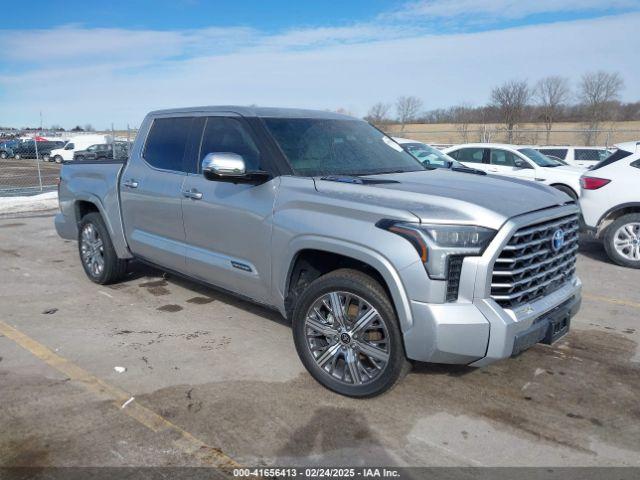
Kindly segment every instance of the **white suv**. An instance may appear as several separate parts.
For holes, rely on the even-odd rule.
[[[593,167],[599,162],[605,159],[613,153],[613,150],[603,147],[596,147],[598,146],[588,147],[560,146],[541,146],[534,148],[546,155],[560,159],[572,166],[587,168]]]
[[[611,260],[620,265],[640,269],[640,194],[637,190],[640,186],[640,142],[630,142],[616,145],[618,150],[581,177],[582,195],[580,201],[583,219],[583,228],[603,241],[605,249]]]
[[[584,170],[580,168],[565,165],[542,154],[531,147],[502,144],[478,143],[476,144],[464,144],[444,149],[444,152],[466,166],[483,170],[490,174],[500,175],[540,182],[558,189],[565,193],[574,199],[578,198],[580,191],[579,179]]]

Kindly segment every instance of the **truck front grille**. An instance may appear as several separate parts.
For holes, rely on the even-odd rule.
[[[516,231],[505,246],[496,261],[493,270],[491,284],[491,297],[502,307],[511,309],[546,295],[558,289],[574,276],[578,245],[578,214],[574,214],[523,227]],[[564,241],[561,246],[559,241],[554,242],[554,235],[563,236]]]

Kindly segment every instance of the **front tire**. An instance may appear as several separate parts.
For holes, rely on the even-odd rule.
[[[7,152],[3,152],[5,151],[1,152],[0,153],[0,158],[3,159],[7,159],[8,155]]]
[[[411,367],[406,359],[402,341],[402,336],[394,309],[385,291],[377,281],[368,275],[352,269],[340,269],[322,276],[312,282],[301,294],[293,313],[293,335],[296,348],[302,362],[310,374],[323,386],[342,395],[353,397],[371,397],[381,394],[391,388]]]
[[[19,154],[14,154],[14,158],[15,160],[19,160],[21,159],[21,155]]]
[[[45,162],[49,162],[50,160],[50,155],[48,154],[43,154],[42,157],[42,161]]]
[[[640,268],[640,213],[634,213],[621,216],[607,227],[604,237],[604,246],[607,254],[612,261],[619,265],[631,268]]]
[[[116,282],[125,276],[126,270],[126,261],[118,258],[101,215],[95,211],[84,216],[80,223],[78,238],[78,245],[81,263],[86,273],[90,280],[98,284],[108,284]]]
[[[56,155],[54,158],[55,163],[59,163],[58,164],[62,163],[63,160],[61,156],[60,155]]]

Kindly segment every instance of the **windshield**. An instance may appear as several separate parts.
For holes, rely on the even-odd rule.
[[[544,167],[557,167],[563,165],[558,161],[550,158],[536,150],[529,148],[525,148],[517,150],[526,156],[533,161],[539,166]]]
[[[435,148],[419,142],[415,142],[413,143],[404,143],[400,144],[404,149],[419,160],[424,165],[428,167],[447,168],[460,168],[464,166],[452,158]]]
[[[399,145],[366,122],[354,120],[269,118],[264,118],[264,122],[284,153],[295,173],[301,176],[354,175],[366,175],[397,172],[423,171],[427,169],[411,155],[405,152]]]

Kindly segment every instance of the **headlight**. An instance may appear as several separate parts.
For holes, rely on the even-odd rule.
[[[380,222],[379,226],[399,235],[409,241],[416,249],[430,277],[436,279],[446,279],[449,256],[456,255],[468,256],[481,255],[495,235],[497,231],[483,227],[462,225],[447,225],[404,223]]]

